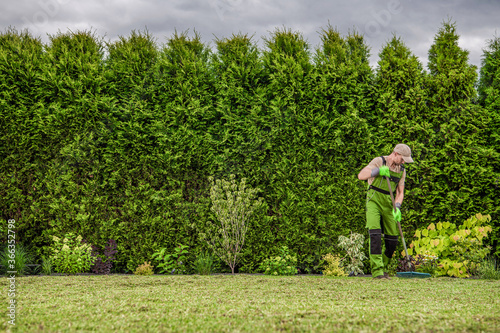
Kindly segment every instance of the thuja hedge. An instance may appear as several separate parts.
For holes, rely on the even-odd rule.
[[[82,235],[88,242],[102,247],[112,238],[118,243],[116,271],[132,271],[161,247],[172,249],[179,244],[188,245],[192,258],[208,247],[198,238],[207,221],[216,219],[210,211],[208,176],[220,178],[235,174],[260,190],[265,204],[252,218],[239,272],[251,272],[285,244],[297,255],[301,272],[317,272],[321,257],[330,252],[338,252],[337,238],[350,232],[365,233],[365,183],[357,180],[357,172],[375,156],[389,153],[396,143],[405,142],[413,148],[415,163],[409,166],[403,223],[406,234],[432,222],[447,221],[459,223],[476,212],[491,214],[498,231],[499,187],[498,115],[497,104],[487,98],[493,89],[498,94],[498,81],[482,79],[480,100],[475,94],[476,69],[468,64],[467,52],[459,48],[454,24],[444,22],[429,53],[429,73],[399,38],[395,37],[381,50],[377,69],[369,67],[370,51],[362,36],[354,31],[344,36],[330,26],[321,31],[321,45],[313,51],[300,33],[280,28],[265,38],[265,50],[259,50],[252,38],[242,34],[215,40],[213,49],[201,41],[199,34],[176,33],[161,46],[149,32],[136,32],[111,43],[88,31],[53,34],[47,44],[27,32],[10,29],[0,35],[0,108],[1,116],[0,219],[16,219],[17,241],[32,245],[38,254],[44,254],[52,236],[72,232]],[[488,61],[488,73],[498,72],[498,62]],[[0,240],[6,242],[6,223],[1,225]],[[499,236],[490,241],[495,246]]]

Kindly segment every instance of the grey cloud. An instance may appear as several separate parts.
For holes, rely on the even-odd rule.
[[[263,47],[262,37],[267,37],[276,27],[285,27],[300,31],[313,49],[320,44],[320,30],[330,24],[344,34],[354,29],[365,36],[367,44],[371,47],[371,65],[376,66],[378,54],[393,34],[399,36],[423,64],[427,64],[427,52],[443,21],[449,18],[457,22],[457,29],[460,36],[460,46],[470,50],[470,62],[480,67],[480,59],[487,40],[491,38],[499,31],[500,1],[494,0],[473,1],[461,0],[420,0],[360,0],[346,1],[318,0],[314,1],[296,0],[168,0],[144,0],[140,1],[124,0],[90,0],[85,2],[74,0],[20,0],[16,1],[0,0],[2,7],[0,15],[0,27],[2,31],[10,25],[20,30],[26,27],[46,41],[46,34],[62,31],[93,28],[100,35],[112,40],[129,35],[132,30],[147,30],[161,42],[171,37],[174,31],[197,30],[207,44],[213,44],[214,39],[228,37],[239,32],[253,36],[259,47]]]

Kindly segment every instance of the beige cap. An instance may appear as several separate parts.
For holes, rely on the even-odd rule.
[[[394,149],[393,151],[401,155],[406,163],[410,163],[414,162],[411,156],[411,150],[409,146],[405,144],[397,144]]]

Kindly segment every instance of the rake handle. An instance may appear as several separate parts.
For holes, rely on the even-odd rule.
[[[399,221],[396,221],[397,223],[400,234],[404,248],[404,249],[406,256],[407,261],[410,268],[411,270],[411,262],[408,253],[405,241],[402,230],[401,225]],[[392,201],[393,206],[393,210],[396,211],[395,201],[392,189],[389,178],[385,176],[383,177],[385,177],[387,181],[391,199]]]

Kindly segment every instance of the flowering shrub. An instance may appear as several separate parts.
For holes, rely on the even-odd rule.
[[[82,236],[76,236],[72,233],[67,233],[63,239],[53,236],[54,245],[50,248],[51,254],[50,258],[56,272],[70,274],[82,273],[88,271],[92,265],[95,259],[91,256],[92,249],[91,245],[82,242]]]
[[[297,257],[289,254],[288,247],[283,246],[281,250],[281,255],[277,256],[264,260],[260,267],[266,275],[293,275],[297,274],[297,267],[296,269],[297,261]]]

